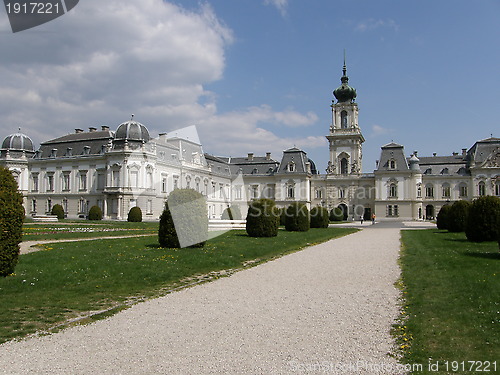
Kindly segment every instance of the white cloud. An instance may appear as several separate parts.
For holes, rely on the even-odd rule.
[[[390,133],[391,131],[390,129],[382,127],[383,126],[377,125],[376,124],[372,126],[372,131],[370,135],[371,137],[375,137],[386,134]]]
[[[276,7],[284,18],[287,14],[288,0],[265,0],[264,3],[266,5],[272,5]]]
[[[382,20],[384,19],[376,19],[370,18],[370,19],[360,22],[355,26],[355,30],[359,32],[363,32],[370,31],[381,28],[386,28],[391,29],[396,32],[399,30],[399,26],[394,20],[390,19]]]
[[[252,107],[242,111],[235,111],[219,115],[215,115],[197,124],[202,140],[207,151],[229,156],[244,155],[249,152],[262,153],[270,151],[275,155],[279,154],[284,150],[294,146],[307,150],[312,148],[325,147],[327,143],[324,136],[312,136],[304,137],[292,135],[281,137],[269,130],[263,128],[262,125],[271,122],[281,123],[292,122],[291,118],[308,118],[299,113],[289,110],[285,112],[275,112],[268,106],[263,105],[259,107]]]
[[[310,126],[319,120],[314,112],[301,113],[291,108],[279,110],[263,105],[226,113],[218,113],[215,93],[206,90],[206,85],[221,79],[225,68],[225,52],[233,40],[233,32],[220,21],[210,5],[202,5],[196,10],[190,11],[162,0],[85,0],[63,17],[34,29],[14,34],[5,22],[0,23],[0,46],[5,53],[0,54],[0,110],[2,114],[5,136],[19,127],[37,143],[72,132],[74,128],[107,125],[114,129],[134,113],[136,119],[148,127],[152,135],[194,124],[198,125],[202,141],[206,149],[218,154],[243,155],[247,152],[279,152],[295,145],[307,149],[326,146],[324,137],[303,137],[291,135],[292,128]],[[287,135],[281,137],[269,129],[277,128],[290,130]],[[287,1],[273,1],[279,9],[286,9]]]

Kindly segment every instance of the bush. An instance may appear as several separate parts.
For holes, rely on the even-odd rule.
[[[52,207],[51,214],[57,216],[58,219],[60,220],[64,219],[65,215],[64,209],[63,209],[62,205],[58,204],[56,204]]]
[[[132,207],[129,211],[127,219],[128,222],[142,222],[142,211],[139,206],[138,208],[136,205],[136,207]]]
[[[327,209],[322,207],[315,207],[311,209],[310,214],[311,219],[310,220],[310,227],[313,228],[327,228],[329,223],[329,214]]]
[[[441,230],[448,229],[449,215],[449,214],[451,207],[450,205],[446,205],[442,206],[437,216],[437,228]]]
[[[494,241],[498,239],[500,223],[500,198],[492,196],[483,196],[476,199],[472,202],[467,220],[465,231],[468,240],[473,242]]]
[[[13,273],[18,261],[20,249],[19,244],[22,240],[22,227],[25,214],[23,206],[23,200],[22,196],[18,191],[18,187],[16,182],[10,171],[4,167],[0,167],[0,276],[6,276]]]
[[[206,203],[204,196],[192,189],[176,189],[169,194],[165,208],[160,217],[158,236],[160,246],[166,248],[197,247],[203,247],[208,237],[208,217]]]
[[[344,215],[343,210],[338,207],[336,207],[330,211],[329,220],[332,221],[343,221],[344,217]]]
[[[280,226],[284,226],[285,224],[286,213],[286,209],[284,206],[283,208],[279,208],[279,213],[280,217],[279,224]]]
[[[466,227],[467,219],[471,205],[469,201],[461,200],[453,203],[449,212],[448,217],[448,230],[451,232],[464,232]]]
[[[246,220],[246,228],[247,234],[251,237],[273,237],[278,235],[278,227],[280,218],[279,211],[272,199],[261,199],[255,200],[250,203]]]
[[[98,220],[102,220],[103,216],[103,214],[101,208],[98,206],[92,206],[89,211],[88,218],[88,219],[93,221]]]
[[[308,231],[310,227],[310,218],[309,211],[306,205],[302,203],[297,202],[290,205],[286,210],[285,225],[285,229],[288,231]]]
[[[234,205],[230,207],[227,207],[223,212],[221,218],[223,220],[240,220],[242,219],[242,215],[239,207]]]

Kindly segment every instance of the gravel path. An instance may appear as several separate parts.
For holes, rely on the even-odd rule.
[[[398,374],[395,361],[386,354],[391,351],[392,341],[389,330],[398,313],[397,302],[398,292],[393,285],[399,275],[397,261],[400,243],[400,225],[370,225],[360,232],[324,243],[215,281],[184,290],[134,306],[108,319],[84,326],[70,328],[56,334],[0,345],[0,373],[11,374],[291,374],[298,373],[365,374]]]

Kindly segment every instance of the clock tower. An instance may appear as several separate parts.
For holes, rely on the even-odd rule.
[[[326,136],[329,142],[330,159],[328,163],[327,174],[334,175],[357,175],[361,174],[362,166],[362,144],[365,140],[358,125],[358,106],[355,102],[356,94],[356,90],[348,85],[349,78],[346,73],[346,66],[344,57],[343,73],[341,80],[341,86],[334,90],[333,94],[337,101],[332,100],[332,120],[329,135]]]

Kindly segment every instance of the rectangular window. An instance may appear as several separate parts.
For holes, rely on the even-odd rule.
[[[486,186],[484,182],[480,182],[478,185],[478,192],[479,196],[483,196],[486,195]]]
[[[387,216],[392,216],[393,214],[393,207],[392,205],[388,205],[387,208]]]
[[[70,191],[70,174],[68,173],[64,173],[63,176],[62,181],[63,179],[63,191]]]
[[[174,190],[179,188],[178,185],[178,176],[174,176],[174,182],[173,180],[174,187],[173,185]]]
[[[105,186],[105,174],[101,172],[97,174],[97,190],[104,190]]]
[[[398,205],[394,205],[394,216],[399,216]]]
[[[37,192],[39,189],[39,181],[38,174],[33,174],[32,177],[32,190],[33,192]]]
[[[341,198],[345,198],[345,189],[343,188],[342,187],[339,191],[339,197]]]
[[[212,182],[212,195],[211,193],[212,198],[215,198],[216,196],[216,183],[214,182]]]
[[[151,200],[149,200],[147,201],[146,214],[151,215],[153,214],[153,201]]]
[[[162,193],[166,193],[167,191],[167,177],[162,177]]]
[[[468,189],[466,185],[462,185],[459,187],[459,191],[460,197],[467,197],[468,195]]]
[[[450,186],[446,185],[442,187],[442,194],[444,198],[450,198],[451,196],[451,190]]]
[[[113,170],[112,173],[113,187],[119,187],[120,185],[120,171],[118,170]]]
[[[87,189],[87,172],[85,171],[80,171],[79,183],[79,187],[80,191],[86,191]]]
[[[48,174],[47,177],[47,191],[50,192],[54,191],[54,175],[52,174]]]
[[[139,187],[138,186],[139,180],[139,175],[138,171],[131,171],[130,174],[130,187],[135,188]]]
[[[252,185],[251,188],[251,195],[252,199],[257,199],[258,197],[258,185]]]
[[[235,200],[241,200],[242,198],[242,186],[238,185],[239,186],[235,186],[235,191],[234,189],[235,196]]]
[[[321,189],[317,189],[315,195],[316,199],[322,199],[322,191]]]
[[[434,196],[434,190],[432,186],[427,186],[426,189],[426,197],[429,198],[433,198]]]
[[[500,196],[500,182],[497,182],[495,186],[495,194],[496,196]]]
[[[36,199],[32,199],[31,211],[36,214],[37,208],[37,203]]]

